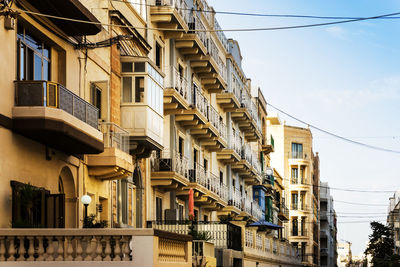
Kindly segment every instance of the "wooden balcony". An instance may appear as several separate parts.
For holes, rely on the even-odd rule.
[[[156,187],[165,191],[171,191],[181,189],[182,187],[186,187],[189,183],[189,161],[185,157],[174,151],[169,151],[165,150],[160,152],[153,152],[153,160],[154,164],[151,171],[151,185]]]
[[[15,131],[27,137],[49,146],[70,154],[95,154],[103,152],[104,149],[102,133],[97,129],[98,125],[98,109],[61,85],[56,83],[45,81],[15,81],[15,92],[16,100],[15,105],[12,110],[13,116],[13,126]]]
[[[159,266],[171,266],[192,267],[192,247],[191,236],[173,233],[155,229],[59,229],[0,229],[0,247],[2,252],[0,256],[0,265],[5,266],[69,266],[73,267],[90,266],[126,267]]]
[[[89,175],[101,180],[112,180],[123,179],[131,175],[132,175],[134,169],[132,156],[129,153],[129,139],[128,132],[113,123],[100,123],[100,129],[103,133],[105,149],[103,153],[95,155],[86,155],[86,160],[89,172]]]

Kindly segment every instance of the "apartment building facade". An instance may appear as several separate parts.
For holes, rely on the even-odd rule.
[[[327,182],[321,182],[320,191],[320,260],[321,266],[328,266],[333,267],[337,265],[337,238],[336,217],[336,213],[334,209],[333,203],[333,198],[330,194],[329,186]]]
[[[221,29],[208,4],[204,0],[138,1],[87,1],[70,0],[48,5],[42,2],[27,0],[11,6],[13,12],[7,13],[0,32],[3,42],[2,58],[11,64],[0,66],[5,78],[0,80],[3,96],[0,103],[0,140],[4,155],[0,159],[4,215],[0,220],[1,228],[81,228],[87,213],[99,221],[107,221],[110,228],[125,228],[96,232],[60,229],[61,238],[46,244],[53,233],[21,230],[0,233],[0,245],[7,249],[8,261],[13,257],[13,244],[29,244],[24,255],[18,252],[12,260],[36,257],[35,250],[52,260],[60,259],[93,260],[112,261],[118,259],[132,261],[151,252],[159,255],[156,260],[190,267],[192,252],[190,239],[179,235],[166,235],[157,228],[187,234],[189,214],[189,191],[194,191],[194,219],[197,229],[217,234],[212,240],[216,250],[216,262],[222,266],[242,266],[271,265],[300,266],[296,249],[284,239],[283,221],[289,218],[284,202],[285,181],[270,164],[270,154],[273,150],[273,141],[268,139],[266,102],[260,90],[256,96],[251,95],[251,82],[244,73],[241,65],[242,57],[238,41],[227,39],[223,32],[203,31],[207,29]],[[249,224],[266,220],[270,225],[263,231]],[[57,14],[75,21],[47,17],[35,14]],[[91,198],[89,203],[80,202],[83,195]],[[154,246],[140,246],[141,242],[154,242]],[[56,250],[55,254],[47,253],[47,247]],[[157,229],[131,230],[146,227]],[[94,258],[88,257],[90,248]],[[92,249],[87,242],[96,244]],[[80,19],[91,23],[79,23]]]
[[[312,147],[312,135],[309,129],[291,126],[287,125],[276,116],[268,116],[268,131],[273,136],[275,148],[275,152],[271,154],[271,163],[278,171],[282,176],[286,189],[284,193],[286,199],[288,199],[290,220],[286,225],[287,235],[291,243],[298,247],[302,259],[303,265],[310,266],[319,266],[319,161],[318,153],[314,154]]]
[[[395,245],[394,250],[395,253],[400,253],[400,220],[399,216],[400,210],[400,192],[396,190],[396,192],[393,196],[389,198],[388,214],[387,221],[387,225],[392,229],[393,233],[393,237]]]

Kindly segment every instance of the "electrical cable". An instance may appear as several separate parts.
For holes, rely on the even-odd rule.
[[[363,18],[345,20],[313,24],[309,24],[289,26],[276,27],[254,28],[249,28],[227,29],[194,29],[189,32],[244,32],[267,31],[282,30],[295,29],[317,27],[339,24],[349,23],[354,22],[377,19],[385,17],[389,17],[397,15],[400,15],[400,12],[393,13]],[[143,27],[123,25],[112,24],[82,20],[63,17],[40,13],[21,9],[17,8],[12,9],[12,11],[24,12],[29,14],[51,18],[55,19],[71,21],[73,22],[90,24],[106,26],[114,27],[127,28],[149,30],[169,31],[180,32],[185,32],[184,29],[158,28]]]
[[[295,18],[318,19],[326,19],[339,20],[362,19],[367,17],[361,17],[339,16],[324,16],[308,15],[286,14],[269,14],[261,13],[245,12],[225,11],[205,10],[190,8],[186,8],[178,7],[174,6],[175,9],[179,10],[183,10],[203,13],[207,13],[227,15],[249,16],[260,17],[268,17],[291,18]],[[128,4],[135,5],[153,7],[163,7],[163,5],[159,5],[139,3],[130,3]],[[400,17],[382,17],[382,19],[400,19]],[[127,3],[127,1],[123,0],[109,0],[115,2],[120,2]]]
[[[348,142],[362,146],[372,149],[385,152],[400,154],[400,151],[396,150],[393,150],[367,144],[352,140],[353,139],[346,138],[337,134],[328,131],[308,123],[280,109],[269,103],[266,104],[278,111],[295,120],[299,122],[326,134],[342,140]]]

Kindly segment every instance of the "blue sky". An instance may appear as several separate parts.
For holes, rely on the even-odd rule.
[[[373,145],[400,150],[400,104],[400,53],[399,20],[375,20],[305,29],[258,32],[226,32],[227,37],[237,39],[240,43],[243,59],[243,66],[247,76],[256,84],[260,86],[268,102],[310,123],[343,136]],[[319,152],[321,163],[321,180],[329,182],[330,186],[341,188],[356,188],[370,190],[392,190],[400,189],[399,177],[397,171],[400,155],[376,151],[344,142],[314,131],[314,150]],[[269,1],[209,0],[210,5],[217,11],[255,12],[273,14],[291,14],[364,17],[392,13],[400,11],[400,1],[352,0],[321,1],[317,0],[279,0]],[[320,20],[285,18],[286,19],[217,15],[222,29],[284,26],[323,22]],[[353,242],[353,255],[363,252],[370,232],[368,223],[339,223],[346,221],[369,221],[373,218],[360,218],[338,217],[338,240],[343,239]],[[336,200],[366,203],[387,204],[391,193],[354,193],[332,190],[332,194]],[[383,213],[387,211],[387,206],[358,206],[335,202],[335,208],[340,216],[353,216],[346,213]],[[290,124],[297,124],[284,115],[280,116]],[[385,214],[375,215],[376,220],[385,220]]]

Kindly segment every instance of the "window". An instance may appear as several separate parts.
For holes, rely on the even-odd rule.
[[[162,198],[158,197],[156,197],[156,220],[158,221],[162,221]]]
[[[101,117],[101,103],[102,93],[101,89],[97,86],[95,85],[97,84],[92,83],[91,88],[91,103],[96,107],[99,109],[98,116],[100,119]]]
[[[163,90],[164,78],[155,69],[152,65],[147,62],[122,62],[121,66],[122,74],[122,102],[129,103],[146,104],[159,114],[163,115]]]
[[[184,141],[182,137],[179,137],[178,142],[178,152],[182,157],[184,153]]]
[[[292,168],[291,171],[291,180],[292,184],[297,184],[298,182],[298,168]]]
[[[146,0],[129,0],[129,1],[132,5],[132,6],[139,15],[146,21],[147,21],[147,14],[146,10],[147,6],[146,4]]]
[[[294,218],[292,221],[292,234],[293,236],[297,236],[298,234],[298,222],[297,218]]]
[[[298,208],[298,194],[296,193],[292,193],[292,208],[293,210],[297,210]]]
[[[50,80],[50,47],[41,40],[32,34],[24,28],[22,26],[18,26],[17,35],[17,48],[18,46],[17,54],[18,58],[17,59],[18,62],[17,67],[17,80]]]
[[[182,221],[184,220],[184,205],[180,204],[178,204],[179,220]]]
[[[162,69],[162,48],[159,44],[159,43],[156,42],[155,49],[155,60],[156,66],[160,69]]]
[[[301,166],[300,169],[300,176],[301,182],[302,184],[306,184],[305,175],[305,170],[306,166]]]
[[[303,158],[303,145],[298,143],[292,143],[292,158],[299,158],[297,159]]]

